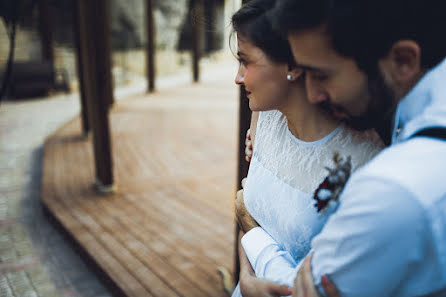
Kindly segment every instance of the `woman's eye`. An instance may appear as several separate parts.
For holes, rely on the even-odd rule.
[[[246,66],[247,64],[246,60],[239,58],[238,60],[240,65],[242,65]]]

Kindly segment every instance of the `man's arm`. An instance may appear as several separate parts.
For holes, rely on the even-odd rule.
[[[339,210],[330,217],[320,234],[316,236],[312,242],[312,249],[314,253],[312,263],[312,274],[314,282],[320,294],[324,289],[324,275],[328,276],[343,296],[386,296],[392,293],[405,277],[407,272],[408,263],[423,260],[416,258],[421,255],[423,230],[420,223],[424,220],[421,208],[412,197],[412,193],[395,185],[389,185],[385,182],[366,178],[345,189]],[[261,228],[254,228],[242,238],[242,244],[252,265],[256,271],[256,275],[270,279],[278,276],[282,284],[291,286],[301,264],[293,264],[288,253],[279,247],[275,241]],[[379,199],[379,197],[391,197],[391,199]]]
[[[422,243],[424,218],[422,208],[413,197],[411,193],[397,184],[375,178],[365,177],[360,177],[350,181],[349,185],[345,188],[339,208],[329,219],[320,234],[315,237],[312,242],[313,257],[311,262],[313,279],[318,290],[322,292],[322,276],[327,275],[334,283],[343,297],[354,297],[390,296],[407,276],[409,264],[423,260]]]

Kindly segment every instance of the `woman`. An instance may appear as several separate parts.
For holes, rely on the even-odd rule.
[[[248,175],[244,189],[244,202],[247,210],[257,223],[298,262],[309,252],[311,238],[320,231],[327,218],[318,214],[314,206],[312,194],[327,174],[325,166],[331,166],[334,152],[339,152],[344,156],[351,156],[353,170],[361,166],[380,151],[382,145],[375,134],[370,132],[362,133],[354,131],[329,116],[321,109],[307,101],[303,78],[304,73],[294,65],[293,58],[287,40],[273,30],[268,18],[268,13],[275,4],[275,0],[251,0],[232,16],[233,28],[237,36],[237,54],[240,64],[235,83],[245,87],[251,111],[259,112],[257,125],[252,125],[251,130],[256,130],[254,150]],[[255,249],[257,238],[249,232],[241,239],[256,275],[279,283],[292,284],[293,280],[285,279],[273,269],[268,269],[268,263],[262,260],[262,252]],[[232,296],[241,296],[238,285]]]

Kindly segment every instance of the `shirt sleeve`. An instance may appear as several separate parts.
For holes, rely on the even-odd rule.
[[[404,279],[408,277],[411,265],[423,260],[423,229],[425,225],[422,207],[409,191],[396,184],[389,183],[389,181],[369,178],[363,178],[352,183],[345,190],[338,210],[329,219],[319,235],[312,240],[312,271],[316,287],[321,291],[321,277],[326,274],[334,283],[343,297],[353,297],[392,296]]]
[[[244,235],[241,240],[242,245],[253,268],[257,277],[266,279],[274,282],[292,287],[301,263],[296,263],[289,253],[280,247],[274,239],[265,231],[260,227],[255,227]]]

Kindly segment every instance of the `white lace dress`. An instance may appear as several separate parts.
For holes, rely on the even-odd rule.
[[[343,156],[351,156],[353,170],[358,168],[378,153],[383,148],[375,132],[358,132],[341,125],[324,138],[314,142],[304,142],[292,135],[288,128],[286,117],[278,111],[259,112],[254,151],[244,191],[244,201],[247,209],[260,226],[280,245],[291,254],[297,263],[309,252],[311,239],[320,232],[328,216],[319,216],[314,205],[313,192],[328,174],[326,167],[333,167],[333,153],[338,152]],[[232,296],[241,296],[238,285]],[[273,277],[267,277],[271,280],[281,282]]]

